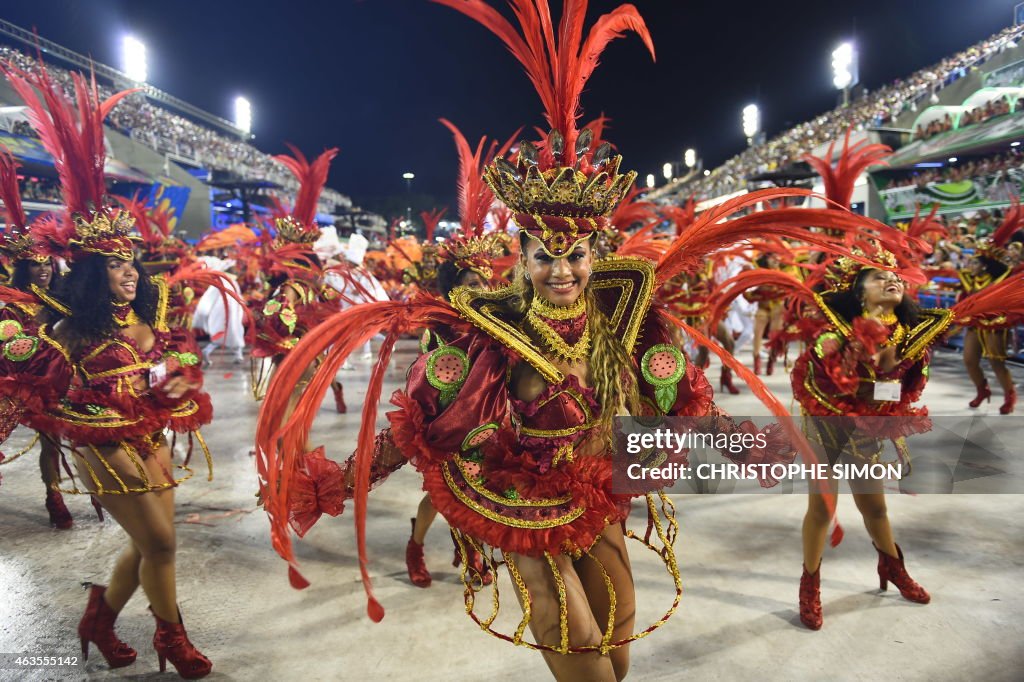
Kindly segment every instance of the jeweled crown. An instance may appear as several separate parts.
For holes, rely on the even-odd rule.
[[[136,221],[129,211],[119,210],[110,213],[103,211],[96,211],[91,220],[79,213],[72,215],[73,235],[68,242],[71,260],[75,260],[78,256],[97,254],[129,261],[133,257],[134,247],[131,234]]]
[[[277,234],[275,242],[276,247],[287,244],[299,244],[312,246],[319,238],[321,233],[315,222],[309,226],[304,225],[294,218],[290,216],[275,219]]]

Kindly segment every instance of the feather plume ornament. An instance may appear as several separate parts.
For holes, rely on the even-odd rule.
[[[103,121],[120,101],[139,89],[121,91],[101,102],[94,74],[88,82],[80,73],[71,73],[75,99],[74,103],[67,97],[59,84],[53,81],[43,65],[35,72],[26,72],[10,62],[0,62],[0,68],[27,108],[27,116],[45,149],[53,156],[59,177],[64,204],[70,212],[88,216],[95,211],[103,211],[106,205],[106,192],[104,168],[106,158]]]
[[[60,85],[53,80],[40,60],[40,70],[30,73],[9,62],[0,61],[0,69],[26,106],[29,123],[38,134],[40,142],[53,158],[60,182],[63,201],[72,219],[63,223],[50,240],[53,248],[66,247],[65,257],[71,261],[84,255],[97,254],[113,256],[127,260],[133,251],[129,236],[132,221],[127,213],[112,211],[108,206],[104,170],[106,155],[103,121],[119,102],[137,89],[121,91],[101,102],[94,74],[88,82],[80,73],[71,73],[74,102],[65,94]]]
[[[376,334],[383,332],[386,336],[368,384],[354,459],[354,518],[361,575],[368,602],[368,614],[374,622],[383,619],[384,610],[373,594],[366,551],[366,517],[377,413],[384,377],[395,341],[400,334],[441,324],[457,328],[465,325],[451,306],[441,300],[421,294],[406,302],[388,301],[362,304],[334,314],[305,336],[284,359],[273,376],[259,415],[256,438],[256,459],[261,498],[271,524],[271,537],[274,550],[289,563],[289,577],[293,588],[302,589],[310,584],[299,572],[291,537],[289,514],[293,487],[290,482],[296,476],[309,431],[323,396],[346,358]],[[294,388],[313,365],[317,368],[303,390],[289,419],[282,424]]]
[[[627,31],[637,33],[654,59],[655,53],[652,39],[642,17],[632,4],[624,4],[598,18],[584,41],[583,32],[589,0],[565,0],[557,32],[553,24],[548,0],[510,0],[510,5],[519,25],[518,29],[484,0],[431,0],[460,12],[481,24],[497,36],[523,67],[541,100],[549,127],[560,134],[564,142],[561,150],[549,148],[549,165],[575,166],[577,159],[577,144],[581,94],[598,63],[602,53],[611,41],[624,36]]]
[[[865,253],[874,252],[878,244],[890,251],[907,249],[907,235],[875,220],[837,209],[781,208],[758,211],[729,220],[733,216],[760,203],[780,199],[813,195],[808,190],[788,188],[758,190],[727,201],[705,211],[669,245],[656,267],[656,278],[659,285],[680,274],[698,270],[710,254],[750,237],[765,239],[772,237],[789,239],[804,243],[820,251],[852,257],[857,262],[872,264],[871,258],[858,254],[857,247],[871,245],[875,248],[862,248]]]
[[[251,244],[257,242],[258,238],[254,231],[243,224],[235,224],[221,230],[207,234],[196,244],[196,251],[200,252]]]
[[[836,140],[831,143],[824,157],[816,157],[808,153],[802,157],[821,177],[824,183],[825,195],[828,199],[844,208],[850,208],[855,183],[858,177],[867,169],[873,166],[888,165],[886,158],[892,154],[892,149],[884,144],[869,144],[865,139],[851,147],[849,143],[851,130],[847,128],[841,152],[834,167],[832,161]]]
[[[989,237],[990,240],[996,247],[1003,248],[1008,244],[1010,240],[1019,230],[1024,229],[1024,208],[1022,208],[1020,198],[1015,196],[1011,198],[1011,205],[1007,208],[1002,222],[993,232]]]
[[[0,236],[0,264],[10,269],[17,260],[29,259],[44,263],[49,257],[32,233],[22,202],[18,174],[19,164],[6,148],[0,147],[0,197],[6,214],[5,227]]]
[[[1024,277],[1009,277],[998,283],[989,286],[962,299],[951,308],[956,324],[967,325],[984,319],[987,328],[1005,327],[1011,328],[1024,321]]]
[[[427,243],[434,243],[436,229],[440,221],[447,211],[447,207],[430,211],[423,211],[419,214],[425,229],[425,236],[424,241]]]
[[[298,181],[300,186],[291,213],[292,218],[308,230],[315,224],[318,203],[327,180],[331,162],[337,156],[339,148],[328,148],[310,163],[300,150],[291,144],[286,144],[294,156],[282,154],[272,157],[287,168]]]

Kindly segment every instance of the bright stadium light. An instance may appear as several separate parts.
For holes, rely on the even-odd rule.
[[[234,125],[240,130],[246,133],[251,133],[252,121],[252,110],[250,102],[245,97],[237,96],[234,101],[235,117]]]
[[[646,177],[646,186],[650,189],[655,187],[655,174],[648,174]]]
[[[832,53],[833,82],[836,88],[842,90],[852,85],[854,81],[854,51],[852,43],[846,42],[837,47]]]
[[[710,176],[711,172],[709,169],[705,169],[703,173],[705,177]]]
[[[754,138],[760,130],[760,114],[759,107],[755,104],[749,104],[742,109],[742,124],[744,134],[752,144]]]
[[[407,172],[403,173],[402,177],[407,180],[411,180],[415,178],[415,174],[411,172]]]
[[[691,148],[685,151],[684,156],[684,162],[687,167],[691,169],[696,165],[696,151]]]
[[[673,166],[671,162],[666,162],[663,166],[663,177],[667,180],[671,180],[673,176]]]
[[[139,40],[132,36],[124,36],[122,46],[123,69],[128,78],[137,83],[144,83],[147,79],[147,72],[146,49],[144,44]]]

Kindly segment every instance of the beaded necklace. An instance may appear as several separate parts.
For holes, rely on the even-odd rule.
[[[555,306],[543,299],[535,296],[527,313],[526,320],[536,333],[545,349],[557,358],[571,364],[578,364],[588,356],[591,345],[591,338],[588,324],[585,298],[581,296],[571,306]]]
[[[142,320],[138,316],[133,309],[130,302],[113,302],[114,312],[113,317],[116,324],[120,327],[127,327],[135,325],[142,324]]]

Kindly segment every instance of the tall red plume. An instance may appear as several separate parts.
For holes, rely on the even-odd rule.
[[[460,12],[481,24],[497,36],[522,65],[541,99],[549,126],[563,134],[566,141],[562,158],[554,160],[562,165],[574,165],[576,161],[577,120],[579,115],[581,93],[597,65],[600,56],[608,43],[630,31],[638,34],[654,59],[653,43],[642,17],[632,4],[624,4],[599,18],[583,42],[583,26],[589,0],[565,0],[556,40],[548,0],[509,0],[519,26],[519,31],[496,10],[483,0],[432,0]]]
[[[933,234],[940,238],[946,236],[948,232],[948,227],[935,217],[940,204],[935,203],[928,214],[922,218],[920,215],[921,208],[920,204],[916,206],[914,216],[907,227],[907,232],[908,236],[924,240],[929,235]]]
[[[457,182],[459,206],[459,214],[462,236],[466,238],[482,236],[486,218],[494,202],[494,193],[483,179],[483,169],[497,156],[504,156],[521,130],[519,130],[499,148],[497,141],[488,141],[487,136],[481,137],[474,152],[460,130],[449,120],[441,118],[440,122],[452,132],[454,138],[459,159],[459,173]]]
[[[355,456],[356,479],[354,500],[356,533],[361,575],[368,599],[368,610],[372,620],[379,621],[384,615],[383,609],[374,597],[368,570],[365,523],[377,413],[383,378],[395,339],[402,333],[437,324],[463,325],[453,308],[438,299],[422,296],[407,302],[374,302],[353,307],[331,316],[299,342],[275,372],[260,410],[256,439],[256,459],[261,495],[270,521],[273,548],[291,565],[289,573],[293,586],[303,587],[309,584],[298,572],[288,521],[291,481],[296,471],[299,456],[304,452],[309,431],[323,397],[345,358],[382,330],[388,334],[372,374],[364,403]],[[304,389],[289,419],[282,425],[293,391],[309,368],[315,366],[316,370]]]
[[[135,221],[135,226],[138,230],[144,243],[149,246],[159,246],[163,240],[163,236],[155,228],[150,211],[140,193],[136,193],[133,197],[129,198],[118,196],[114,197],[122,206],[126,210],[130,212]]]
[[[693,224],[696,218],[696,202],[692,194],[682,206],[669,205],[661,207],[659,210],[663,217],[671,221],[675,226],[676,236],[681,235],[689,226]]]
[[[222,272],[208,268],[203,262],[194,262],[177,268],[174,272],[167,277],[167,284],[172,285],[177,283],[188,284],[196,284],[217,289],[221,295],[226,310],[231,311],[226,299],[229,297],[241,306],[243,313],[243,322],[244,326],[250,326],[253,321],[251,312],[246,302],[238,293],[232,285],[230,277]]]
[[[439,209],[435,209],[431,211],[421,211],[420,217],[424,224],[425,228],[425,243],[433,243],[436,230],[438,224],[447,211],[447,207]]]
[[[727,218],[756,204],[782,198],[812,195],[806,189],[759,189],[705,210],[668,248],[656,267],[657,282],[663,283],[684,272],[690,272],[700,267],[709,254],[749,237],[767,238],[772,236],[805,242],[821,251],[852,256],[866,265],[870,260],[850,253],[849,248],[874,241],[893,252],[899,252],[906,248],[907,236],[901,232],[872,219],[841,210],[828,209],[782,208],[759,211],[731,220]],[[841,238],[829,235],[828,231],[849,234],[846,245]],[[864,248],[869,253],[875,249]]]
[[[641,257],[657,262],[661,257],[672,241],[654,231],[660,223],[656,218],[626,238],[615,251],[615,255],[624,256]]]
[[[825,196],[843,208],[850,208],[855,182],[864,170],[874,165],[888,165],[886,158],[892,154],[892,149],[886,145],[878,144],[868,144],[865,139],[850,148],[849,143],[851,130],[847,129],[844,139],[843,148],[834,168],[831,163],[836,141],[832,142],[823,158],[807,154],[802,157],[821,177],[824,183]]]
[[[713,292],[708,311],[709,329],[717,329],[718,324],[724,317],[733,301],[744,292],[750,289],[762,286],[771,286],[784,291],[787,298],[796,297],[809,302],[813,300],[813,291],[796,277],[782,271],[762,268],[743,271],[718,285]]]
[[[1005,247],[1015,233],[1024,227],[1024,214],[1019,197],[1011,197],[1011,206],[1007,208],[1003,221],[990,237],[991,241],[998,247]]]
[[[79,73],[71,73],[77,107],[67,97],[59,84],[51,79],[40,59],[38,72],[26,72],[9,62],[0,62],[0,69],[28,108],[28,118],[44,147],[54,158],[60,181],[64,203],[71,213],[80,213],[87,216],[94,210],[103,210],[106,193],[104,167],[106,158],[103,121],[118,102],[138,89],[120,91],[101,103],[94,74],[89,82]]]
[[[327,179],[331,161],[335,158],[339,151],[337,147],[327,149],[310,164],[306,158],[294,145],[287,145],[295,157],[282,154],[272,157],[288,168],[299,182],[300,186],[291,215],[304,226],[308,227],[313,225],[316,216],[319,199]]]
[[[1007,278],[1001,282],[987,287],[963,299],[951,308],[958,324],[966,324],[975,318],[1004,317],[1009,321],[1008,326],[1020,323],[1024,318],[1024,277],[1016,276]]]
[[[0,199],[3,203],[7,216],[7,229],[15,228],[20,230],[27,227],[27,217],[22,204],[17,170],[20,166],[6,148],[0,147]]]
[[[634,186],[616,208],[610,217],[611,225],[622,233],[638,223],[645,224],[655,217],[657,212],[657,206],[652,202],[636,199],[642,190]]]

